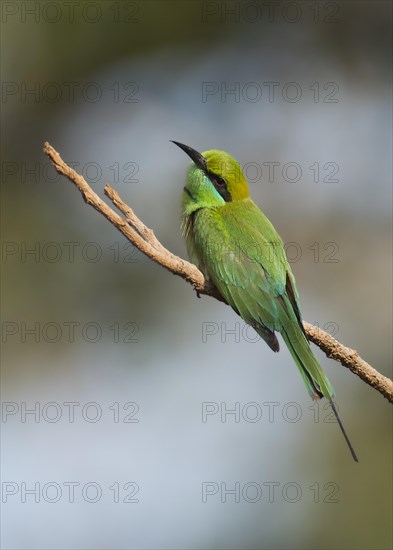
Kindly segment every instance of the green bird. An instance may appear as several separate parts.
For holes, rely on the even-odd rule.
[[[279,352],[279,344],[275,331],[280,333],[296,364],[309,393],[314,400],[324,397],[329,401],[354,460],[358,460],[333,403],[334,391],[311,349],[303,326],[295,280],[286,256],[283,242],[271,223],[249,196],[248,184],[237,161],[225,151],[210,150],[201,154],[189,146],[174,141],[193,161],[188,170],[182,198],[183,230],[190,259],[215,286],[223,298],[246,323],[253,327],[273,351]]]

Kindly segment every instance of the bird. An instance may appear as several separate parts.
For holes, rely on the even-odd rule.
[[[182,195],[182,228],[190,261],[196,265],[207,279],[214,285],[223,299],[246,323],[252,327],[274,352],[278,352],[280,348],[276,333],[280,333],[291,354],[309,393],[313,400],[325,398],[329,401],[353,459],[358,463],[358,458],[345,430],[333,401],[335,392],[312,350],[303,326],[296,283],[284,249],[284,243],[267,217],[250,197],[247,181],[238,162],[227,152],[214,149],[200,153],[188,145],[171,140],[191,158],[192,162],[188,169]]]

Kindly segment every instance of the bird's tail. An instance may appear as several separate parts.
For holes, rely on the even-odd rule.
[[[339,416],[333,400],[335,394],[332,386],[322,369],[313,353],[303,330],[295,316],[288,315],[288,311],[293,312],[289,303],[287,308],[283,309],[285,320],[282,324],[280,331],[285,342],[292,356],[296,363],[310,395],[315,400],[325,397],[329,401],[340,428],[354,460],[358,463],[358,459]]]

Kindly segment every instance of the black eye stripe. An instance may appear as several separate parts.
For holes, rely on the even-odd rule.
[[[225,179],[218,175],[211,172],[207,172],[208,177],[209,177],[214,184],[214,185],[227,186],[227,183]]]
[[[218,175],[211,172],[207,172],[207,174],[214,186],[218,192],[226,202],[230,202],[232,201],[232,197],[227,188],[227,183],[225,179]]]
[[[221,177],[217,175],[212,173],[213,174],[210,174],[211,179],[213,180],[215,184],[223,186],[226,186],[226,181]]]

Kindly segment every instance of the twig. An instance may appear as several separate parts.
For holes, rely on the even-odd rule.
[[[123,214],[124,218],[108,206],[91,188],[82,176],[77,173],[64,162],[57,151],[48,142],[44,143],[44,151],[52,161],[57,171],[67,177],[80,191],[85,201],[102,214],[135,246],[142,252],[154,261],[167,269],[174,274],[180,276],[192,285],[198,294],[204,294],[215,298],[225,303],[225,301],[215,287],[205,279],[203,275],[196,266],[168,251],[158,240],[151,229],[145,226],[135,214],[132,209],[123,202],[116,191],[108,185],[105,186],[105,193],[112,202]],[[322,350],[327,356],[341,363],[364,381],[382,394],[389,402],[393,403],[393,382],[388,378],[382,375],[362,359],[355,350],[346,347],[336,340],[327,332],[304,321],[303,324],[308,338]]]

